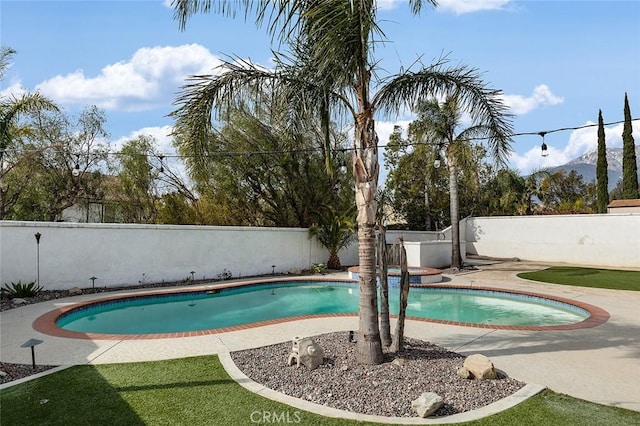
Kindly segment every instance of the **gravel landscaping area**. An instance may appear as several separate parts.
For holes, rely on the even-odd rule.
[[[56,366],[37,365],[33,368],[32,364],[22,364],[4,363],[0,363],[0,384],[6,383],[23,378],[55,368]]]
[[[406,339],[405,349],[401,354],[385,353],[385,362],[379,365],[367,366],[357,364],[355,357],[356,344],[348,341],[347,332],[317,335],[313,339],[324,351],[324,363],[314,370],[310,370],[304,366],[287,366],[288,357],[291,352],[291,342],[231,353],[233,360],[240,370],[253,380],[271,389],[288,395],[331,407],[364,414],[399,417],[416,417],[410,403],[424,392],[435,392],[444,399],[444,404],[433,416],[442,416],[474,410],[511,395],[526,384],[500,374],[497,380],[474,380],[458,377],[457,371],[463,364],[465,357],[430,343],[413,339]],[[396,358],[402,358],[401,362],[391,363]]]

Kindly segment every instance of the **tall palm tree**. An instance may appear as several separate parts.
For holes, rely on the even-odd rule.
[[[328,0],[318,1],[296,0],[173,0],[175,16],[183,30],[191,15],[213,10],[232,16],[240,9],[255,16],[257,25],[266,25],[272,36],[289,48],[291,58],[274,52],[276,67],[269,71],[242,60],[227,61],[213,74],[192,77],[177,100],[178,108],[173,114],[176,119],[175,131],[183,136],[183,141],[196,147],[207,138],[212,126],[212,112],[224,104],[250,94],[255,87],[267,87],[287,98],[294,124],[302,113],[315,115],[316,119],[325,120],[329,114],[347,116],[354,126],[354,153],[352,162],[357,212],[359,255],[359,335],[357,341],[357,361],[366,364],[382,363],[383,359],[378,323],[375,246],[376,194],[379,173],[378,142],[375,126],[375,113],[392,115],[428,96],[458,90],[460,101],[468,106],[473,117],[480,118],[507,133],[512,129],[504,114],[505,108],[496,90],[487,89],[476,70],[465,67],[448,68],[445,60],[438,61],[433,65],[380,79],[375,69],[374,47],[385,38],[378,24],[376,0]],[[435,0],[409,0],[412,12],[418,15],[423,5],[435,5]]]
[[[25,93],[20,96],[15,96],[11,95],[0,99],[0,221],[5,217],[5,213],[9,207],[7,197],[9,188],[5,187],[4,178],[5,174],[8,173],[14,164],[5,165],[5,153],[12,145],[15,138],[29,134],[30,130],[28,127],[19,125],[19,118],[25,115],[34,114],[45,110],[54,111],[58,111],[57,106],[50,100],[37,92],[34,93]],[[7,47],[0,48],[0,80],[4,79],[4,74],[10,63],[10,59],[17,51]]]
[[[460,269],[462,265],[462,258],[460,249],[458,179],[460,162],[464,160],[473,140],[483,137],[487,138],[490,152],[499,163],[503,163],[511,149],[509,141],[510,136],[502,122],[488,122],[478,121],[468,127],[464,128],[463,115],[466,107],[462,104],[459,90],[445,96],[445,100],[441,103],[436,99],[418,103],[416,107],[419,117],[417,121],[412,123],[411,133],[421,135],[430,143],[438,146],[440,150],[445,152],[449,175],[450,209],[452,236],[452,250],[451,267]]]

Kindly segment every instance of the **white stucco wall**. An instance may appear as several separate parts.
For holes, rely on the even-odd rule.
[[[439,241],[405,242],[405,248],[407,255],[407,262],[408,266],[417,266],[437,268],[445,268],[451,266],[452,246],[451,240],[442,240]],[[466,259],[465,242],[461,242],[460,246],[463,263]]]
[[[62,223],[0,221],[0,284],[35,281],[37,277],[37,247],[34,235],[37,231],[42,234],[40,245],[40,282],[48,289],[66,289],[77,286],[82,288],[91,287],[90,277],[97,277],[96,286],[134,285],[141,281],[152,282],[185,280],[195,270],[195,279],[216,279],[226,268],[236,277],[271,273],[273,264],[277,273],[287,272],[294,268],[309,269],[313,263],[327,263],[328,253],[316,240],[309,240],[307,229],[275,228]],[[609,214],[605,215],[583,215],[469,218],[461,222],[461,252],[488,256],[609,267],[640,267],[640,214]],[[450,265],[451,240],[434,240],[436,233],[396,232],[388,231],[387,242],[392,244],[401,233],[405,238],[409,266],[446,267]],[[343,265],[356,265],[358,261],[357,242],[339,254]]]
[[[286,272],[294,268],[309,269],[313,263],[325,263],[328,257],[327,252],[315,239],[309,240],[307,229],[278,228],[228,227],[64,223],[0,221],[0,285],[6,283],[35,281],[37,277],[37,246],[34,233],[42,234],[39,247],[40,281],[48,289],[67,289],[75,286],[91,287],[90,277],[97,277],[96,286],[132,285],[142,281],[153,282],[184,280],[195,270],[195,279],[215,278],[226,269],[231,271],[234,277],[271,273],[273,264],[277,273]],[[357,243],[339,255],[345,265],[357,263]]]
[[[470,218],[466,220],[466,229],[467,253],[506,258],[515,257],[528,260],[570,263],[578,265],[588,265],[608,267],[623,267],[640,268],[640,214],[606,214],[601,215],[574,215]]]

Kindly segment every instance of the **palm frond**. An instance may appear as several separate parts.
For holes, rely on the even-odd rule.
[[[488,127],[487,143],[492,154],[498,162],[504,162],[511,151],[510,142],[513,132],[512,117],[502,100],[500,91],[486,88],[486,84],[475,69],[464,66],[454,67],[447,67],[446,59],[441,59],[433,65],[421,69],[415,72],[410,70],[401,75],[393,76],[386,80],[374,98],[373,103],[377,110],[387,114],[396,113],[406,107],[427,99],[449,94],[456,93],[462,107],[468,112],[474,122],[482,123]]]
[[[10,142],[12,130],[11,129],[15,124],[19,116],[33,114],[43,111],[59,111],[58,107],[51,100],[37,92],[33,93],[26,93],[19,97],[11,96],[7,99],[3,99],[0,103],[0,148],[5,149]]]

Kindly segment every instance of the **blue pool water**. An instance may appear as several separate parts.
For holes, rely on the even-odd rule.
[[[79,308],[61,316],[56,322],[59,327],[69,330],[90,333],[113,334],[149,334],[194,331],[228,327],[281,318],[315,314],[358,313],[358,284],[339,282],[277,282],[238,288],[223,289],[215,293],[209,292],[180,293],[121,299]],[[568,324],[579,322],[590,316],[586,310],[572,305],[538,297],[482,290],[458,289],[429,287],[411,289],[407,309],[407,317],[413,317],[483,324],[533,326]],[[390,291],[390,312],[395,315],[398,311],[398,292]]]

